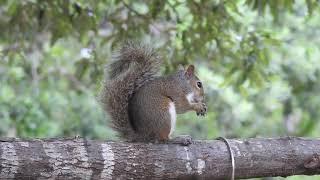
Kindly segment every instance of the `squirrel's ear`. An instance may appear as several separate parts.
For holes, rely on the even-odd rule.
[[[194,75],[194,65],[189,65],[187,68],[186,73],[185,71],[185,75],[189,78]]]

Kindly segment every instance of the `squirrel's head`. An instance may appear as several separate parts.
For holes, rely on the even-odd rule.
[[[189,85],[188,88],[193,94],[193,101],[196,102],[204,102],[204,92],[203,85],[201,81],[195,74],[194,69],[195,69],[194,65],[190,65],[185,69],[181,66],[179,66],[179,71],[182,73],[185,78],[184,79],[188,82],[187,84]]]

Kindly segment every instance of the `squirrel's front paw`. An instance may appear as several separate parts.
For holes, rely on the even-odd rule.
[[[205,103],[200,103],[198,106],[197,111],[196,109],[197,116],[205,116],[205,115],[207,111],[207,107]]]

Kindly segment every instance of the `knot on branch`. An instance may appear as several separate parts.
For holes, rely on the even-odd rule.
[[[304,167],[308,169],[315,169],[320,167],[320,155],[316,153],[314,154],[313,154],[311,158],[307,159],[305,163],[304,162]]]

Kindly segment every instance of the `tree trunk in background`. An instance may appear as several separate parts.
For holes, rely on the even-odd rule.
[[[188,179],[228,179],[231,174],[231,159],[226,144],[222,141],[215,140],[205,141],[197,141],[189,146],[182,146],[174,144],[157,144],[135,143],[88,140],[80,138],[68,139],[33,139],[27,140],[7,138],[0,139],[0,179],[109,179]],[[230,140],[231,147],[234,154],[236,167],[235,178],[246,178],[280,176],[287,176],[303,174],[308,175],[320,174],[320,139],[310,139],[287,137],[285,138],[263,138],[240,140]]]

